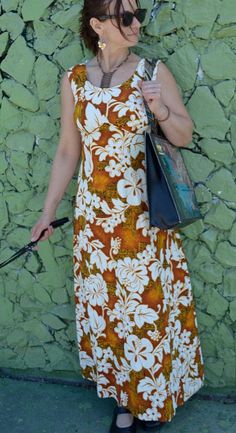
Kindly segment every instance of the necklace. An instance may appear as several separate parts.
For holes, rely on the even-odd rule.
[[[122,62],[116,66],[114,70],[107,72],[106,73],[103,69],[98,55],[97,56],[97,62],[103,74],[101,82],[101,88],[108,88],[110,85],[112,77],[116,70],[126,62],[129,57],[131,53],[130,49],[128,53],[128,54]]]

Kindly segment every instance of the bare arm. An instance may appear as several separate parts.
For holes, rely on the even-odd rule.
[[[146,81],[142,81],[141,89],[144,97],[148,103],[151,110],[154,114],[157,120],[166,119],[168,112],[167,106],[170,111],[170,115],[168,119],[160,122],[160,126],[164,133],[171,143],[177,146],[187,146],[192,141],[193,123],[185,107],[176,82],[172,74],[164,63],[161,62],[158,66],[158,71],[156,80]]]
[[[40,218],[33,228],[31,234],[31,240],[37,239],[44,228],[48,227],[51,221],[55,218],[56,210],[65,192],[67,187],[73,176],[77,167],[80,158],[81,148],[81,139],[79,131],[73,119],[74,107],[74,99],[68,77],[66,72],[62,80],[61,87],[61,126],[60,137],[56,153],[53,161],[50,179],[47,193],[42,214]],[[50,226],[42,239],[43,240],[47,239],[52,234],[53,230]]]
[[[163,131],[170,142],[177,146],[186,146],[192,141],[193,123],[185,107],[181,97],[175,80],[172,74],[164,63],[160,63],[158,69],[157,80],[161,83],[162,93],[162,98],[163,102],[170,110],[170,115],[169,119],[163,122],[160,122],[160,126]],[[167,111],[165,106],[161,112],[157,113],[156,117],[161,119],[165,117]]]

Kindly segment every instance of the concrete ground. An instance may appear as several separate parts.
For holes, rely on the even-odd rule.
[[[0,433],[108,433],[113,409],[116,403],[114,399],[102,399],[97,397],[96,388],[61,384],[35,382],[2,377],[0,381]],[[175,416],[170,423],[164,424],[160,433],[236,433],[236,394],[231,399],[229,395],[215,398],[206,393],[202,392],[198,392],[187,401],[184,406],[179,407]],[[139,425],[136,433],[141,433],[142,429]]]

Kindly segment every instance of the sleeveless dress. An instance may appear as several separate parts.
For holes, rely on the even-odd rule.
[[[204,385],[204,367],[189,273],[178,230],[162,230],[149,226],[148,207],[145,176],[144,132],[148,125],[145,109],[138,83],[144,76],[144,59],[141,59],[131,77],[119,85],[108,88],[97,87],[87,80],[85,63],[76,65],[67,70],[75,102],[74,119],[81,133],[82,152],[74,214],[74,283],[77,343],[82,377],[96,382],[98,396],[102,398],[113,397],[119,405],[127,407],[133,415],[141,420],[171,421],[178,406],[182,405]],[[158,60],[154,72],[153,79],[157,78]]]

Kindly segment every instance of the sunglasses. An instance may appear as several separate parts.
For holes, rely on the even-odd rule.
[[[137,9],[133,12],[129,11],[125,11],[120,15],[121,21],[122,19],[122,24],[124,27],[128,27],[131,25],[132,25],[134,17],[142,24],[144,21],[146,16],[147,10],[148,9],[144,9],[138,8],[140,9]],[[102,15],[100,16],[96,17],[102,20],[110,19],[119,17],[116,15]]]

